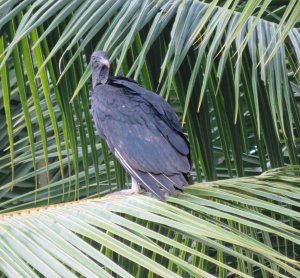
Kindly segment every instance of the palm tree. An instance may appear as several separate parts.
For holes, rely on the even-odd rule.
[[[124,1],[35,1],[0,1],[0,71],[1,81],[0,124],[3,131],[0,135],[0,206],[1,210],[0,271],[6,276],[77,276],[161,276],[165,277],[188,276],[204,277],[215,276],[299,277],[299,165],[299,150],[300,34],[299,27],[300,1],[202,1],[196,0]],[[190,141],[194,166],[193,176],[199,183],[189,187],[175,198],[169,196],[166,204],[147,196],[97,198],[109,192],[126,187],[128,178],[119,164],[109,153],[106,145],[95,133],[89,110],[90,69],[89,58],[94,49],[103,49],[109,52],[113,63],[114,73],[129,76],[167,99],[178,114]]]

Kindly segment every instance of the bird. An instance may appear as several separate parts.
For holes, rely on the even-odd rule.
[[[122,76],[109,76],[110,66],[108,53],[104,51],[94,51],[91,57],[92,73],[91,111],[97,132],[106,142],[110,150],[133,179],[131,189],[119,191],[120,194],[131,194],[138,193],[143,189],[151,193],[160,200],[165,200],[165,194],[176,195],[176,190],[182,191],[184,186],[190,184],[190,173],[192,165],[189,143],[183,132],[177,115],[165,99],[157,94],[146,89],[133,80]]]

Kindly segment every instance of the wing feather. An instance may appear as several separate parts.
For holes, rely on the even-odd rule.
[[[160,191],[159,186],[157,186],[153,180],[149,179],[149,177],[143,173],[139,171],[138,171],[130,166],[117,149],[115,149],[115,154],[118,159],[123,166],[134,178],[137,182],[150,192],[151,192],[160,199],[163,200],[164,200],[164,194]]]

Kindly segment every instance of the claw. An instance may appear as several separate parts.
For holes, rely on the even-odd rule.
[[[106,196],[123,195],[129,195],[138,194],[140,191],[140,187],[136,181],[132,178],[132,182],[131,189],[128,189],[122,190],[108,194]]]

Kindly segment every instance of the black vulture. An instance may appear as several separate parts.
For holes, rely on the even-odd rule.
[[[164,201],[164,191],[176,195],[176,189],[182,190],[183,186],[189,184],[189,174],[192,167],[189,144],[182,131],[177,115],[162,97],[145,89],[133,80],[123,77],[109,77],[109,71],[110,65],[107,53],[103,51],[97,51],[92,54],[91,60],[92,66],[92,84],[93,90],[91,98],[92,113],[96,128],[100,136],[105,139],[111,151],[117,158],[122,165],[132,177],[132,189],[121,191],[125,194],[137,193],[141,187],[153,193],[158,198]]]

